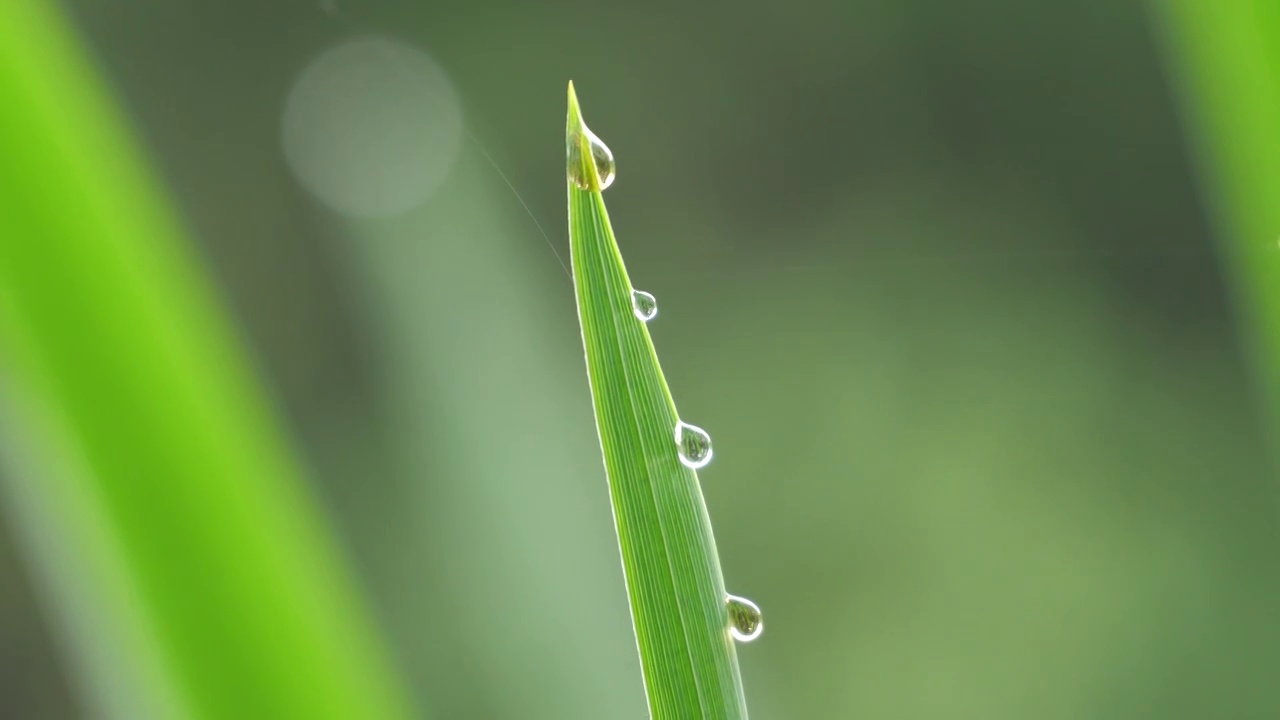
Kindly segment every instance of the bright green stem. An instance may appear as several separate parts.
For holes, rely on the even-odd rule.
[[[236,337],[117,111],[52,2],[7,0],[0,2],[0,348],[9,382],[20,390],[20,407],[40,416],[38,424],[4,424],[9,441],[57,449],[42,470],[58,477],[47,484],[28,479],[10,497],[47,512],[52,522],[18,524],[32,548],[63,544],[61,557],[82,580],[82,591],[131,597],[133,617],[121,618],[109,604],[59,596],[57,603],[80,614],[67,632],[79,654],[93,654],[83,628],[120,626],[135,634],[118,662],[148,667],[171,681],[174,697],[139,703],[142,708],[178,707],[203,718],[397,718],[410,714],[314,503],[249,369]],[[58,536],[83,529],[76,518],[96,517],[92,544]],[[113,701],[90,697],[86,704],[99,709]],[[57,438],[33,437],[45,429],[57,429]],[[102,566],[96,553],[110,553],[114,562]]]
[[[1280,151],[1280,4],[1272,0],[1153,0],[1152,10],[1165,29],[1171,75],[1180,94],[1214,211],[1214,218],[1223,239],[1221,246],[1237,295],[1237,305],[1257,381],[1265,392],[1274,457],[1280,458],[1280,301]]]

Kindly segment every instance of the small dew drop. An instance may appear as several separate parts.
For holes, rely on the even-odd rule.
[[[710,436],[701,428],[679,421],[675,428],[674,435],[680,461],[686,466],[692,469],[698,469],[707,465],[712,459],[712,445]]]
[[[643,322],[647,322],[653,319],[658,313],[656,298],[650,293],[638,290],[633,290],[632,295],[632,300],[633,310],[636,317]]]
[[[759,607],[748,599],[732,595],[726,595],[726,602],[729,619],[729,632],[735,640],[742,642],[749,642],[759,637],[763,630],[762,614]]]
[[[615,178],[616,166],[612,152],[593,132],[584,127],[583,130],[586,135],[599,180],[601,190],[608,188]],[[591,179],[584,172],[584,167],[581,161],[581,148],[577,135],[571,135],[568,142],[568,175],[570,180],[582,190],[592,190]]]

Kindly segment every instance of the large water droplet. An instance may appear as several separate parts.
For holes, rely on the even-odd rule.
[[[726,595],[726,601],[729,619],[729,632],[735,640],[742,642],[749,642],[759,637],[763,630],[762,614],[759,607],[748,599],[732,595]]]
[[[585,133],[599,180],[601,190],[608,188],[615,178],[616,166],[612,152],[595,134],[584,126],[582,131]],[[591,179],[587,174],[581,159],[581,144],[577,135],[571,135],[568,141],[568,176],[575,185],[584,190],[592,190]]]
[[[632,300],[633,310],[636,317],[643,322],[647,322],[652,319],[657,315],[658,309],[656,299],[651,293],[638,290],[633,290],[632,295]]]
[[[706,466],[712,459],[712,446],[710,436],[701,428],[679,421],[675,428],[674,435],[680,461],[686,466],[692,469],[696,469]]]

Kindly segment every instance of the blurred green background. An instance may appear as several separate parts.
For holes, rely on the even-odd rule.
[[[416,715],[434,718],[643,718],[644,700],[568,279],[489,154],[565,256],[563,131],[566,81],[573,78],[590,124],[617,155],[619,178],[605,195],[631,276],[662,308],[650,328],[682,416],[712,432],[717,460],[701,474],[729,589],[762,605],[767,631],[738,652],[754,718],[1280,718],[1276,477],[1225,269],[1157,30],[1142,2],[945,0],[706,4],[594,2],[101,2],[66,0],[66,12],[194,241],[277,412]],[[98,717],[101,710],[82,678],[18,512],[0,513],[0,718]]]

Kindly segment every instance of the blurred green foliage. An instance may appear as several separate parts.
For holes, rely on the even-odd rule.
[[[47,580],[49,606],[63,612],[64,636],[79,666],[92,715],[118,718],[223,717],[407,717],[396,679],[359,615],[358,605],[287,449],[246,372],[242,356],[181,233],[76,44],[45,3],[0,5],[0,94],[6,99],[0,135],[0,337],[5,353],[5,455],[10,467],[4,502],[34,565]]]
[[[1153,16],[1165,32],[1166,54],[1171,71],[1180,79],[1179,93],[1199,168],[1203,169],[1204,187],[1224,243],[1221,247],[1242,315],[1241,335],[1252,362],[1253,376],[1271,416],[1268,434],[1275,454],[1276,429],[1280,429],[1280,383],[1276,371],[1280,364],[1280,176],[1280,62],[1280,5],[1264,0],[1252,0],[1208,5],[1180,0],[1157,5]]]
[[[353,36],[377,32],[429,52],[452,80],[468,122],[563,249],[562,86],[569,77],[592,98],[592,126],[618,155],[619,176],[608,198],[631,278],[658,297],[663,313],[651,328],[682,410],[714,435],[717,460],[701,474],[728,583],[762,605],[770,631],[739,654],[753,717],[1270,718],[1279,714],[1275,478],[1241,346],[1230,302],[1173,98],[1201,99],[1162,71],[1153,28],[1140,2],[982,0],[774,4],[476,3],[108,4],[66,0],[250,341],[420,705],[434,717],[640,718],[644,705],[568,283],[520,206],[468,139],[445,183],[412,211],[390,218],[343,217],[307,195],[281,152],[281,115],[294,80],[318,52]],[[51,627],[14,552],[0,551],[0,668],[0,716],[56,718],[82,715],[71,664],[51,658]]]

